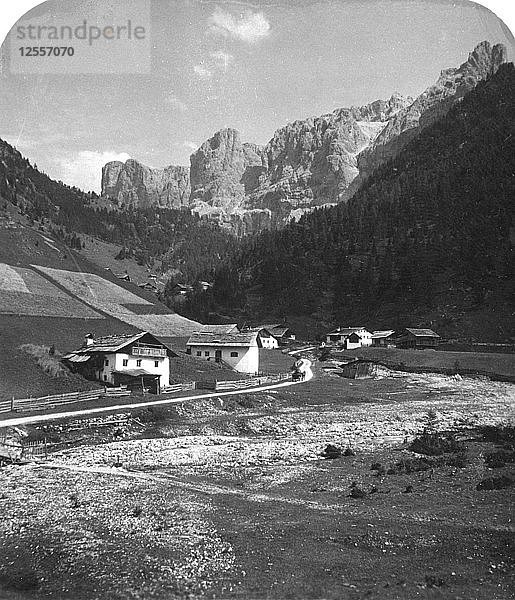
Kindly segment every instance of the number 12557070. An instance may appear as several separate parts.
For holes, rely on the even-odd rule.
[[[43,57],[58,56],[56,57],[73,56],[74,54],[74,47],[44,46],[39,47],[33,46],[35,47],[20,47],[19,50],[21,56],[25,57]]]

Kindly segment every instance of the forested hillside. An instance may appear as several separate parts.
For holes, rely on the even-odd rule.
[[[220,257],[234,245],[234,238],[215,224],[204,221],[187,210],[156,208],[121,209],[102,201],[93,193],[85,193],[78,189],[53,180],[33,166],[16,149],[0,139],[0,212],[12,203],[37,226],[44,222],[50,232],[75,249],[81,248],[80,233],[125,246],[124,255],[131,256],[143,264],[148,264],[155,267],[157,261],[161,270],[178,269],[177,279],[188,283],[211,275]]]
[[[244,240],[232,259],[219,269],[214,290],[202,298],[200,306],[255,318],[263,315],[315,317],[318,322],[333,321],[372,326],[425,323],[436,325],[447,335],[475,336],[474,313],[492,315],[492,331],[481,332],[492,340],[510,337],[510,300],[513,289],[513,249],[509,242],[515,184],[515,70],[511,63],[502,66],[488,81],[482,82],[445,116],[412,141],[398,156],[375,171],[348,204],[317,210],[279,232],[269,232]]]

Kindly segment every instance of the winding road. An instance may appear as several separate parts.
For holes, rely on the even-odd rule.
[[[302,380],[295,381],[291,381],[252,388],[244,388],[240,390],[221,392],[212,392],[199,395],[195,395],[136,403],[115,405],[70,411],[53,413],[42,415],[32,415],[23,417],[0,420],[0,428],[5,427],[42,423],[70,417],[79,417],[131,410],[148,407],[166,405],[217,397],[240,395],[277,389],[305,383],[313,378],[313,373],[311,369],[311,362],[303,358],[303,371],[305,375]]]

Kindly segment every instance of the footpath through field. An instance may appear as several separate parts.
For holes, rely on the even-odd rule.
[[[296,381],[292,381],[249,388],[244,388],[239,390],[192,395],[137,403],[114,405],[72,411],[60,412],[42,415],[35,415],[24,417],[4,419],[0,421],[0,428],[39,423],[72,417],[81,417],[87,415],[95,415],[103,413],[108,413],[132,410],[146,407],[167,405],[216,397],[240,395],[277,389],[305,383],[313,378],[313,373],[309,366],[306,370],[304,379]]]

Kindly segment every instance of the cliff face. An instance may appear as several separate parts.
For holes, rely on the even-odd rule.
[[[188,206],[203,217],[215,220],[240,235],[271,227],[280,226],[317,206],[345,201],[352,196],[362,182],[382,163],[392,158],[426,127],[442,116],[480,81],[495,73],[501,64],[506,61],[506,51],[503,45],[491,46],[487,41],[479,44],[460,67],[443,70],[436,82],[415,99],[395,94],[388,100],[377,100],[364,106],[337,109],[332,113],[291,123],[277,130],[264,148],[254,144],[243,143],[238,132],[232,128],[218,131],[191,156],[189,173],[186,167],[168,167],[162,170],[150,169],[132,160],[125,163],[110,163],[103,168],[102,189],[104,194],[130,205]]]
[[[169,166],[162,169],[152,169],[134,160],[130,159],[124,163],[116,161],[107,163],[102,170],[102,194],[109,197],[126,206],[141,207],[157,206],[171,208],[178,208],[189,205],[190,188],[188,167],[179,166]]]
[[[486,41],[479,44],[460,67],[443,70],[435,84],[429,87],[408,106],[402,109],[391,119],[369,147],[362,151],[357,162],[359,177],[353,182],[352,191],[381,164],[393,157],[410,141],[419,134],[421,130],[435,122],[439,118],[446,114],[452,105],[483,80],[496,72],[501,64],[507,61],[506,48],[500,44],[492,46]]]
[[[262,149],[256,145],[242,143],[239,132],[233,129],[223,129],[201,145],[199,149],[190,157],[191,197],[191,203],[201,202],[230,211],[241,206],[245,199],[245,194],[256,186],[258,177],[264,169],[262,157]]]

